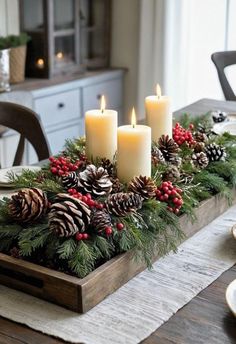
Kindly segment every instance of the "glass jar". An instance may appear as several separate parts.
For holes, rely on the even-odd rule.
[[[9,49],[3,49],[5,50],[0,50],[0,92],[10,91],[10,83],[9,85],[10,76],[9,57]]]

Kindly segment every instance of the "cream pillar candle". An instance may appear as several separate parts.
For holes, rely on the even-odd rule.
[[[86,112],[85,117],[85,123],[86,145],[86,154],[89,159],[94,158],[92,159],[101,158],[106,158],[112,161],[116,152],[117,148],[117,111],[105,109],[105,99],[102,95],[101,104],[101,110],[90,110]]]
[[[152,131],[152,140],[157,141],[163,135],[169,135],[169,137],[172,137],[172,114],[170,111],[170,98],[166,96],[161,96],[161,89],[159,85],[157,85],[156,90],[156,95],[146,97],[145,99],[146,119],[147,125],[151,127]]]
[[[141,125],[136,125],[136,121],[134,109],[133,108],[132,115],[132,120],[131,125],[122,126],[118,128],[118,137],[117,160],[117,173],[118,177],[122,182],[127,183],[135,176],[141,175],[151,177],[151,128],[147,126]]]

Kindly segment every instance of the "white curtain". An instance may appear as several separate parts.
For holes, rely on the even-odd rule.
[[[216,51],[231,50],[236,50],[236,22],[234,18],[236,11],[236,0],[141,0],[141,5],[139,57],[139,76],[138,99],[139,111],[143,113],[143,99],[147,94],[154,93],[155,85],[157,82],[161,84],[164,92],[172,97],[173,110],[177,109],[201,98],[208,98],[223,99],[222,93],[215,68],[211,60],[211,54]],[[236,81],[236,71],[233,75],[232,66],[230,73],[232,82]]]

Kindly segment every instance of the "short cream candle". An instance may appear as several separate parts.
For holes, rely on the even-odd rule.
[[[117,111],[105,109],[105,99],[102,95],[101,104],[101,110],[90,110],[85,113],[85,124],[86,146],[86,154],[89,159],[106,158],[112,161],[116,153],[117,147],[117,125],[118,119]]]
[[[152,131],[152,140],[157,142],[159,138],[163,135],[167,135],[172,138],[172,114],[170,111],[170,98],[166,96],[161,96],[161,88],[157,83],[156,91],[156,95],[146,97],[145,99],[146,119],[147,125],[151,127]]]
[[[151,128],[147,126],[141,125],[136,125],[136,119],[134,110],[133,108],[132,114],[132,118],[131,125],[122,126],[118,128],[118,137],[117,160],[117,173],[118,177],[123,183],[127,183],[135,176],[141,175],[151,177]]]

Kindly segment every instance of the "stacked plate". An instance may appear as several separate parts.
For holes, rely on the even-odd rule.
[[[24,169],[25,170],[37,171],[41,169],[39,166],[13,166],[15,167],[0,169],[0,188],[14,188],[14,186],[11,182],[10,184],[9,176],[12,172],[13,173],[16,175],[20,175]],[[1,195],[1,191],[0,189],[0,193]]]

